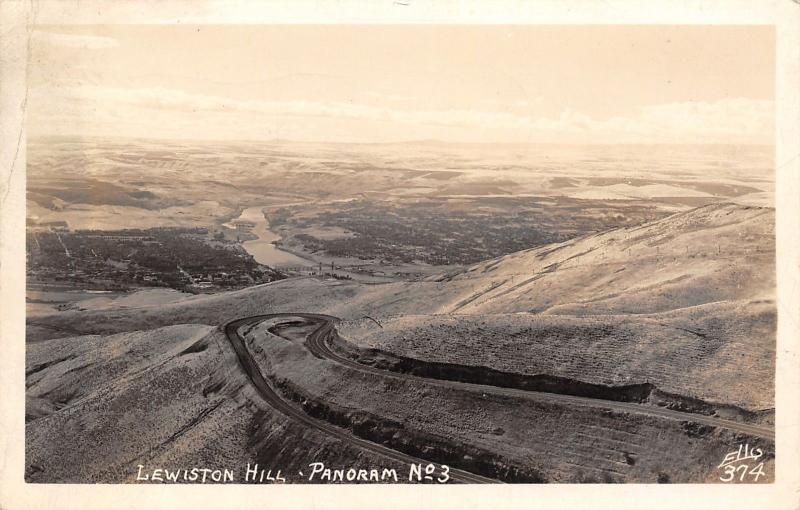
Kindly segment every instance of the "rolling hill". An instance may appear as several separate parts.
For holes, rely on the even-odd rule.
[[[373,462],[370,456],[287,421],[256,398],[218,326],[238,317],[275,312],[318,312],[342,318],[338,330],[354,349],[455,365],[481,367],[523,375],[542,375],[609,386],[647,382],[667,393],[715,404],[714,413],[738,409],[745,415],[732,418],[770,423],[773,404],[775,338],[774,209],[718,204],[683,212],[638,226],[587,235],[566,242],[519,252],[421,281],[375,284],[299,278],[214,295],[149,297],[146,290],[114,302],[103,301],[30,319],[26,369],[28,481],[130,481],[137,463],[226,465],[244,459],[283,459],[286,466],[297,467],[310,457],[341,461]],[[656,440],[663,450],[703,444],[695,461],[715,458],[735,440],[734,436],[628,417],[616,414],[602,415],[602,436],[617,443],[598,442],[590,428],[600,419],[595,411],[552,405],[534,405],[409,383],[358,377],[334,363],[315,359],[298,341],[280,340],[267,331],[264,362],[293,393],[335,414],[343,425],[355,419],[383,426],[389,422],[460,441],[465,451],[495,451],[500,463],[526,464],[547,481],[654,481],[656,476],[679,481],[680,458],[664,461],[649,457],[647,445]],[[536,422],[537,434],[521,436],[517,428]],[[713,478],[701,465],[691,475]],[[566,446],[559,451],[552,446],[560,437]],[[482,417],[466,419],[478,408]]]

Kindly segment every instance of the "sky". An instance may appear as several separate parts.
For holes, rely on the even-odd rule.
[[[525,143],[693,143],[772,144],[774,136],[775,41],[772,26],[575,25],[571,26],[413,25],[348,26],[338,25],[80,25],[39,26],[32,36],[29,69],[28,136],[63,135],[212,140],[286,140],[336,142],[396,142],[433,139],[450,142]]]

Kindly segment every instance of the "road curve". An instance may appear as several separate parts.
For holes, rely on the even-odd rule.
[[[317,320],[324,319],[323,324],[315,333],[331,324],[330,320],[335,318],[314,314],[292,313],[279,313],[247,317],[228,322],[223,328],[236,353],[242,368],[261,397],[271,406],[291,418],[296,420],[305,425],[319,430],[329,435],[348,443],[396,461],[410,464],[421,463],[425,464],[429,462],[354,436],[345,430],[323,421],[311,417],[301,410],[285,401],[269,384],[247,348],[244,340],[239,333],[241,327],[257,323],[271,318],[282,317],[299,317]],[[491,479],[466,471],[450,468],[449,475],[453,481],[465,483],[501,483],[496,480]]]
[[[354,436],[345,430],[311,417],[301,410],[285,401],[269,384],[247,348],[244,340],[238,332],[241,327],[280,317],[298,317],[320,322],[320,326],[307,337],[306,345],[315,356],[335,362],[357,371],[398,379],[409,379],[443,387],[543,401],[580,405],[646,415],[675,420],[693,422],[718,427],[753,436],[774,440],[774,429],[692,413],[688,413],[634,403],[613,401],[569,395],[541,392],[421,377],[388,371],[365,365],[339,355],[328,347],[328,340],[338,335],[335,325],[340,319],[329,315],[309,313],[275,313],[247,317],[231,321],[224,326],[225,333],[237,354],[240,364],[258,392],[267,403],[291,418],[341,440],[396,461],[410,463],[429,462]],[[466,483],[499,483],[498,481],[465,471],[450,468],[450,476],[455,481]]]
[[[623,402],[569,395],[517,389],[439,379],[427,378],[388,371],[362,364],[338,354],[329,347],[328,340],[338,335],[335,325],[339,318],[318,314],[306,314],[305,317],[324,321],[322,325],[308,336],[308,347],[316,356],[334,361],[355,370],[394,378],[420,380],[430,384],[451,388],[472,390],[478,392],[511,396],[534,400],[576,404],[683,421],[688,421],[718,427],[753,436],[774,440],[775,436],[774,429],[750,424],[732,421],[694,413],[690,413],[629,402]]]

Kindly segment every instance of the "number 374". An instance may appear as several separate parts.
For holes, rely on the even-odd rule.
[[[752,481],[757,482],[761,476],[766,476],[763,470],[763,462],[751,468],[748,464],[741,464],[737,466],[729,465],[724,467],[723,473],[720,477],[720,480],[727,483],[733,481],[738,477],[738,481],[744,481],[746,476],[753,476]]]

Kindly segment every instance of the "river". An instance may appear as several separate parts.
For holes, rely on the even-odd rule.
[[[258,263],[274,267],[308,266],[314,263],[277,248],[272,242],[281,238],[280,236],[270,230],[268,222],[262,212],[262,207],[251,207],[244,210],[238,219],[249,221],[255,224],[252,233],[258,237],[258,239],[243,242],[243,246],[248,253],[251,254]]]

